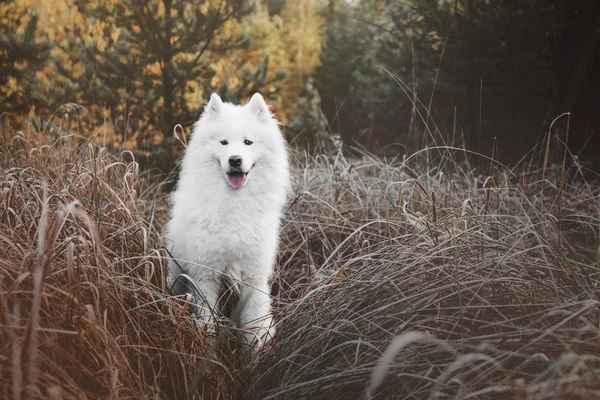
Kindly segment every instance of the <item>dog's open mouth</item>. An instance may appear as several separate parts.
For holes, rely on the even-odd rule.
[[[234,171],[227,173],[227,180],[229,184],[232,188],[237,189],[241,188],[244,184],[246,180],[247,173],[245,173],[241,171]]]

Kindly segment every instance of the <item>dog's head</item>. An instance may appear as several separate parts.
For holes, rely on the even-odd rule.
[[[280,171],[288,175],[287,164],[287,155],[284,141],[278,126],[262,96],[257,92],[245,106],[239,106],[223,102],[217,94],[212,95],[203,113],[194,130],[194,141],[200,139],[198,145],[202,147],[204,154],[208,154],[213,161],[217,161],[224,179],[231,189],[240,189],[247,185],[256,177],[261,175],[268,178],[269,173],[274,180]]]

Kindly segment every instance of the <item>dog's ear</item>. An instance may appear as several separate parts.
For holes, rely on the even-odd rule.
[[[249,110],[262,121],[266,121],[272,118],[268,105],[265,102],[261,94],[257,92],[253,95],[251,99],[246,105]]]
[[[221,99],[217,93],[213,93],[210,98],[209,102],[206,105],[204,109],[203,116],[214,116],[218,115],[223,105],[223,103]]]

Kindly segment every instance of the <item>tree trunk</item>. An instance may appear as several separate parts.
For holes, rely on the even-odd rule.
[[[164,108],[161,128],[165,138],[173,137],[174,118],[173,111],[173,95],[174,81],[172,60],[173,56],[173,51],[171,42],[172,32],[172,21],[171,12],[172,0],[163,0],[165,11],[165,35],[162,58],[163,64],[162,69],[163,91]]]

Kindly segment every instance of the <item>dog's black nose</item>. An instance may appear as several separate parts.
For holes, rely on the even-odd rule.
[[[229,157],[229,165],[232,167],[240,167],[242,164],[242,157],[236,155]]]

